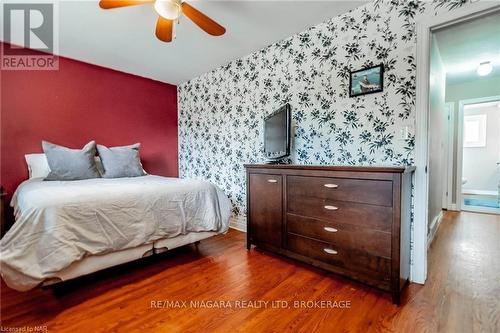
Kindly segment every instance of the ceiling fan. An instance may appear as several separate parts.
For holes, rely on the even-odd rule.
[[[173,23],[183,14],[189,18],[194,23],[203,30],[209,34],[215,36],[220,36],[224,34],[226,29],[222,26],[201,12],[182,0],[100,0],[99,6],[104,9],[111,9],[115,8],[154,3],[153,7],[159,16],[156,26],[156,37],[163,42],[171,42],[173,38]]]

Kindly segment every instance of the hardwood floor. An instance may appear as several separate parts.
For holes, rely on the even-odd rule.
[[[227,235],[204,241],[197,247],[190,246],[175,250],[169,253],[112,269],[70,282],[54,290],[36,290],[20,294],[1,284],[1,318],[2,332],[8,327],[47,326],[48,332],[291,332],[500,332],[500,216],[469,213],[447,213],[430,249],[428,281],[425,286],[413,284],[403,292],[402,306],[398,307],[391,303],[390,295],[334,275],[253,249],[248,252],[245,247],[245,234],[231,229]],[[351,301],[351,308],[295,308],[293,301]],[[266,308],[238,308],[236,301],[279,301],[288,301],[289,308],[273,308],[270,302]],[[233,308],[189,308],[190,300],[207,301],[229,301]],[[156,301],[179,301],[178,308],[155,308],[150,305],[163,306]],[[182,301],[187,301],[187,307],[182,307]]]

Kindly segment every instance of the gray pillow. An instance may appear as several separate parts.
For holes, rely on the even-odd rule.
[[[104,172],[102,176],[106,178],[136,177],[145,175],[140,159],[139,153],[140,143],[138,143],[128,146],[115,147],[109,148],[101,145],[97,145],[97,150],[103,166]]]
[[[100,178],[100,175],[97,169],[94,157],[96,153],[96,145],[94,141],[92,141],[85,145],[81,150],[77,149],[72,149],[54,144],[46,141],[42,141],[42,147],[47,159],[48,164],[51,171],[47,177],[43,180],[51,181],[62,180],[79,180],[95,178]]]

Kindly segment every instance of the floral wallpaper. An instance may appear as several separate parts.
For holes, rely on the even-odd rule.
[[[232,200],[235,215],[246,214],[246,183],[243,163],[264,163],[263,140],[263,118],[285,103],[291,103],[293,120],[292,163],[304,164],[369,165],[412,165],[414,156],[414,139],[416,72],[415,56],[416,50],[415,21],[421,15],[433,15],[462,6],[467,0],[437,0],[430,2],[399,0],[378,0],[370,3],[269,46],[183,84],[178,87],[179,118],[179,158],[180,176],[207,179],[220,186]],[[384,92],[348,98],[349,72],[380,63],[384,63]],[[400,132],[407,128],[411,130],[407,138]]]

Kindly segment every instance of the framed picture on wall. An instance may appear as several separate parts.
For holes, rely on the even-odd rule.
[[[383,78],[384,68],[383,64],[378,65],[350,72],[349,95],[351,97],[380,92],[384,91],[383,90]]]

